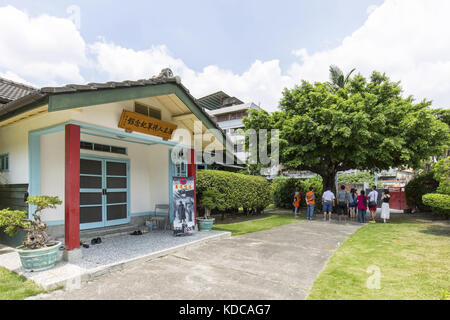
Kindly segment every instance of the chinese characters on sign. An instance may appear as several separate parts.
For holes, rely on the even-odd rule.
[[[165,140],[171,139],[173,133],[176,129],[177,125],[162,121],[158,119],[150,117],[137,113],[126,110],[123,110],[119,123],[118,127],[124,129],[128,132],[134,131],[138,132],[157,136],[161,137]]]

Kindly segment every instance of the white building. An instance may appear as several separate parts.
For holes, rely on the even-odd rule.
[[[260,110],[260,107],[253,103],[248,103],[225,107],[224,107],[206,112],[216,121],[220,128],[224,130],[224,131],[230,139],[231,142],[234,143],[234,148],[233,152],[239,160],[244,164],[249,154],[244,150],[244,136],[239,133],[239,129],[244,129],[243,118],[248,116],[248,111],[252,109]]]
[[[65,236],[65,248],[69,251],[79,249],[80,230],[110,228],[114,226],[143,224],[146,218],[155,214],[155,205],[160,204],[170,205],[170,220],[174,221],[173,182],[179,179],[196,177],[195,153],[203,150],[210,142],[204,140],[198,150],[194,150],[194,122],[201,121],[203,133],[208,129],[220,129],[181,83],[179,77],[173,77],[171,70],[165,70],[157,77],[133,81],[98,83],[43,88],[38,90],[8,83],[1,91],[6,97],[0,107],[0,176],[2,183],[0,195],[0,208],[27,209],[30,217],[33,209],[24,203],[27,196],[41,195],[58,196],[64,203],[55,210],[49,210],[42,215],[43,221],[47,223],[51,236],[56,238]],[[217,148],[224,148],[229,142],[221,130],[217,130]],[[186,161],[173,161],[171,149],[188,156]],[[177,135],[181,131],[185,136]]]

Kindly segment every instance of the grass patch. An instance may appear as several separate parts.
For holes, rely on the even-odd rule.
[[[446,222],[435,222],[427,220],[419,220],[407,217],[396,219],[385,225],[381,223],[367,225],[356,232],[336,251],[321,274],[315,281],[308,299],[343,300],[365,299],[376,300],[419,300],[442,299],[444,292],[450,291],[450,224]],[[366,272],[370,266],[376,266],[380,268],[380,289],[368,289],[367,284],[368,278],[374,275],[373,271],[370,273]]]
[[[274,213],[265,215],[260,218],[252,219],[252,220],[234,223],[222,224],[216,224],[212,226],[214,230],[228,231],[232,232],[232,235],[238,235],[270,229],[274,227],[289,224],[301,220],[302,218],[296,220],[291,212],[290,214]]]
[[[45,291],[45,290],[32,281],[27,279],[23,276],[19,275],[4,268],[0,267],[0,300],[21,300],[27,297],[36,295]]]

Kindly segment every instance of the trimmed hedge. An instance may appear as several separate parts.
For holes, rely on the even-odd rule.
[[[304,180],[294,178],[280,177],[275,178],[272,183],[273,185],[273,193],[274,203],[276,207],[280,208],[284,208],[291,209],[293,205],[292,206],[295,188],[299,188],[301,194],[301,198],[300,205],[305,206],[304,200],[307,192],[309,192],[309,188],[313,186],[316,197],[316,204],[321,204],[317,199],[320,199],[322,192],[323,187],[322,183],[322,179],[319,175],[315,177]]]
[[[408,206],[412,208],[417,207],[421,211],[431,211],[431,207],[423,203],[422,197],[426,194],[436,192],[439,183],[434,177],[432,172],[426,172],[428,173],[423,173],[417,176],[412,180],[405,186],[405,193],[406,199]]]
[[[422,199],[424,204],[432,208],[434,213],[450,215],[450,195],[444,194],[430,193],[428,194],[423,195]]]
[[[240,208],[244,208],[244,211],[252,210],[259,213],[271,203],[272,197],[270,184],[265,178],[223,171],[211,170],[201,170],[197,172],[197,179],[196,183],[198,200],[204,191],[213,189],[217,190],[221,195],[219,200],[221,208],[225,211],[236,211]]]

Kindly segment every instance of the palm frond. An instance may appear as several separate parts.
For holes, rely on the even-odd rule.
[[[331,65],[329,70],[330,74],[330,82],[334,84],[334,85],[338,85],[341,80],[340,78],[342,77],[343,79],[343,74],[342,70],[338,67],[334,65]]]
[[[355,68],[351,70],[347,75],[345,79],[345,83],[347,83],[349,79],[349,78],[351,75],[356,69],[357,68]]]

